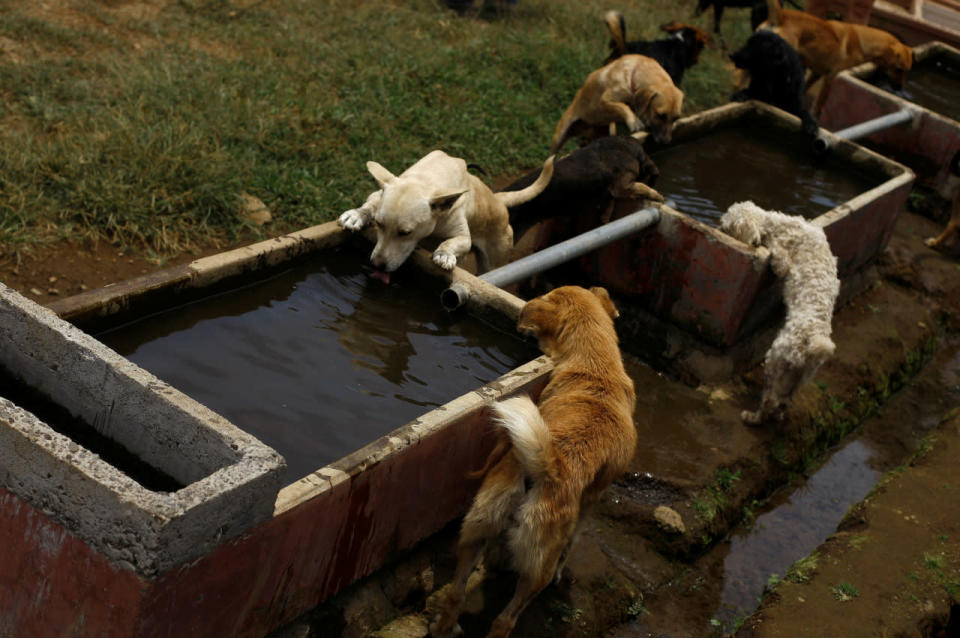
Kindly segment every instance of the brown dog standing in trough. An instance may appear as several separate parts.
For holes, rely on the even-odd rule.
[[[558,123],[551,144],[551,152],[555,154],[569,137],[576,136],[588,141],[606,134],[610,124],[623,121],[631,133],[645,127],[658,143],[668,143],[671,138],[673,123],[680,115],[684,96],[661,65],[653,59],[642,55],[629,54],[620,57],[602,67],[591,72]]]
[[[823,84],[817,96],[813,110],[814,116],[818,116],[829,91],[833,79],[839,72],[865,62],[873,62],[888,75],[895,84],[902,86],[913,63],[913,51],[891,34],[883,30],[862,25],[822,19],[804,12],[782,8],[778,0],[767,0],[769,19],[758,28],[773,30],[798,51],[804,64],[812,73],[808,86],[819,77],[823,77]]]
[[[534,334],[554,367],[537,405],[525,394],[494,404],[492,408],[506,434],[487,460],[485,478],[463,523],[458,546],[458,562],[454,581],[430,630],[435,638],[456,635],[468,577],[478,563],[486,544],[505,533],[513,563],[519,577],[514,596],[494,622],[487,638],[508,637],[525,607],[559,572],[579,521],[581,510],[626,470],[635,450],[637,435],[633,420],[635,399],[634,384],[624,369],[613,319],[619,315],[605,289],[564,286],[526,303],[519,316],[518,330]]]

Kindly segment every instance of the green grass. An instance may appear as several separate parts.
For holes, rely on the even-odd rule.
[[[490,176],[512,174],[539,165],[545,158],[555,123],[586,75],[605,58],[607,34],[601,18],[608,5],[598,1],[524,0],[512,11],[493,18],[459,17],[435,1],[228,2],[224,0],[179,0],[149,12],[122,12],[123,3],[74,2],[68,19],[38,11],[29,0],[0,0],[0,35],[16,43],[15,54],[0,57],[0,255],[66,237],[106,239],[124,248],[166,255],[216,241],[234,240],[249,228],[238,213],[238,198],[243,191],[261,198],[274,213],[273,233],[331,220],[344,209],[357,205],[375,186],[363,165],[373,158],[397,173],[435,147],[481,165]],[[725,103],[734,86],[732,69],[723,52],[708,50],[684,79],[686,114]],[[630,39],[661,37],[656,25],[675,18],[708,26],[709,16],[693,21],[690,9],[665,0],[654,0],[643,6],[624,7]],[[747,16],[733,10],[724,23],[728,45],[737,47],[748,36]]]
[[[846,581],[842,581],[832,589],[835,599],[841,602],[848,602],[859,596],[859,590],[852,584]]]

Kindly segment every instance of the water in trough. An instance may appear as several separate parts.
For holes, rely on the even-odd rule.
[[[893,87],[887,77],[881,71],[868,78],[869,82],[908,101],[960,122],[960,59],[947,55],[939,55],[920,61],[912,68],[902,89],[898,90]]]
[[[815,159],[803,140],[773,127],[757,125],[748,129],[722,128],[698,138],[653,151],[651,155],[660,172],[655,188],[666,198],[674,200],[676,209],[712,226],[717,226],[719,218],[731,204],[750,199],[763,208],[814,218],[876,186],[883,180],[862,174],[840,158],[829,155]]]
[[[469,316],[449,316],[439,304],[439,290],[426,284],[405,268],[390,286],[372,278],[366,256],[345,248],[324,255],[321,261],[298,265],[267,279],[142,319],[99,335],[101,341],[276,449],[288,460],[287,484],[354,451],[402,425],[540,355],[536,347],[512,334],[505,334]]]

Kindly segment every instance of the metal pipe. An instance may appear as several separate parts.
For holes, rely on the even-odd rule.
[[[915,110],[909,107],[904,107],[899,110],[852,126],[833,133],[838,138],[854,141],[883,130],[905,123],[911,122],[915,116]],[[831,142],[821,134],[814,141],[814,151],[823,152],[829,148]]]
[[[659,207],[649,206],[624,217],[608,223],[549,247],[479,276],[480,279],[498,287],[503,287],[527,278],[644,229],[658,222],[660,218]],[[466,302],[470,294],[468,288],[462,284],[454,283],[441,294],[441,303],[448,310],[454,310]]]

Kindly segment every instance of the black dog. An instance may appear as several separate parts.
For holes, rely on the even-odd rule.
[[[535,224],[546,219],[570,215],[595,215],[601,218],[612,212],[612,206],[617,199],[648,199],[662,201],[661,195],[651,188],[660,172],[646,154],[640,142],[631,136],[622,135],[602,137],[556,161],[552,179],[544,191],[535,198],[523,204],[510,208],[510,221],[516,239],[520,237]],[[519,190],[533,183],[540,174],[539,168],[513,182],[505,191]]]
[[[751,30],[756,30],[757,26],[767,19],[767,6],[765,0],[699,0],[695,13],[698,16],[705,12],[712,4],[714,13],[713,30],[722,40],[722,34],[720,28],[720,24],[725,8],[729,7],[740,8],[751,7]]]
[[[694,26],[673,22],[661,25],[661,29],[672,34],[666,39],[650,41],[626,41],[626,30],[624,18],[620,12],[611,10],[605,14],[604,19],[611,36],[610,53],[604,65],[625,54],[639,54],[653,58],[667,71],[675,85],[679,87],[685,70],[697,62],[704,47],[712,42],[709,34]]]
[[[699,0],[695,12],[698,17],[712,5],[714,13],[713,31],[719,36],[721,43],[725,46],[720,28],[720,24],[725,8],[751,8],[750,22],[752,32],[769,17],[766,0]],[[794,1],[788,0],[791,5],[798,9],[801,9]]]
[[[813,138],[817,136],[819,129],[817,122],[803,105],[805,69],[798,54],[784,39],[770,31],[758,31],[751,35],[744,47],[729,56],[736,66],[750,73],[750,82],[748,87],[733,94],[731,101],[759,100],[770,104],[799,117],[804,134]]]

